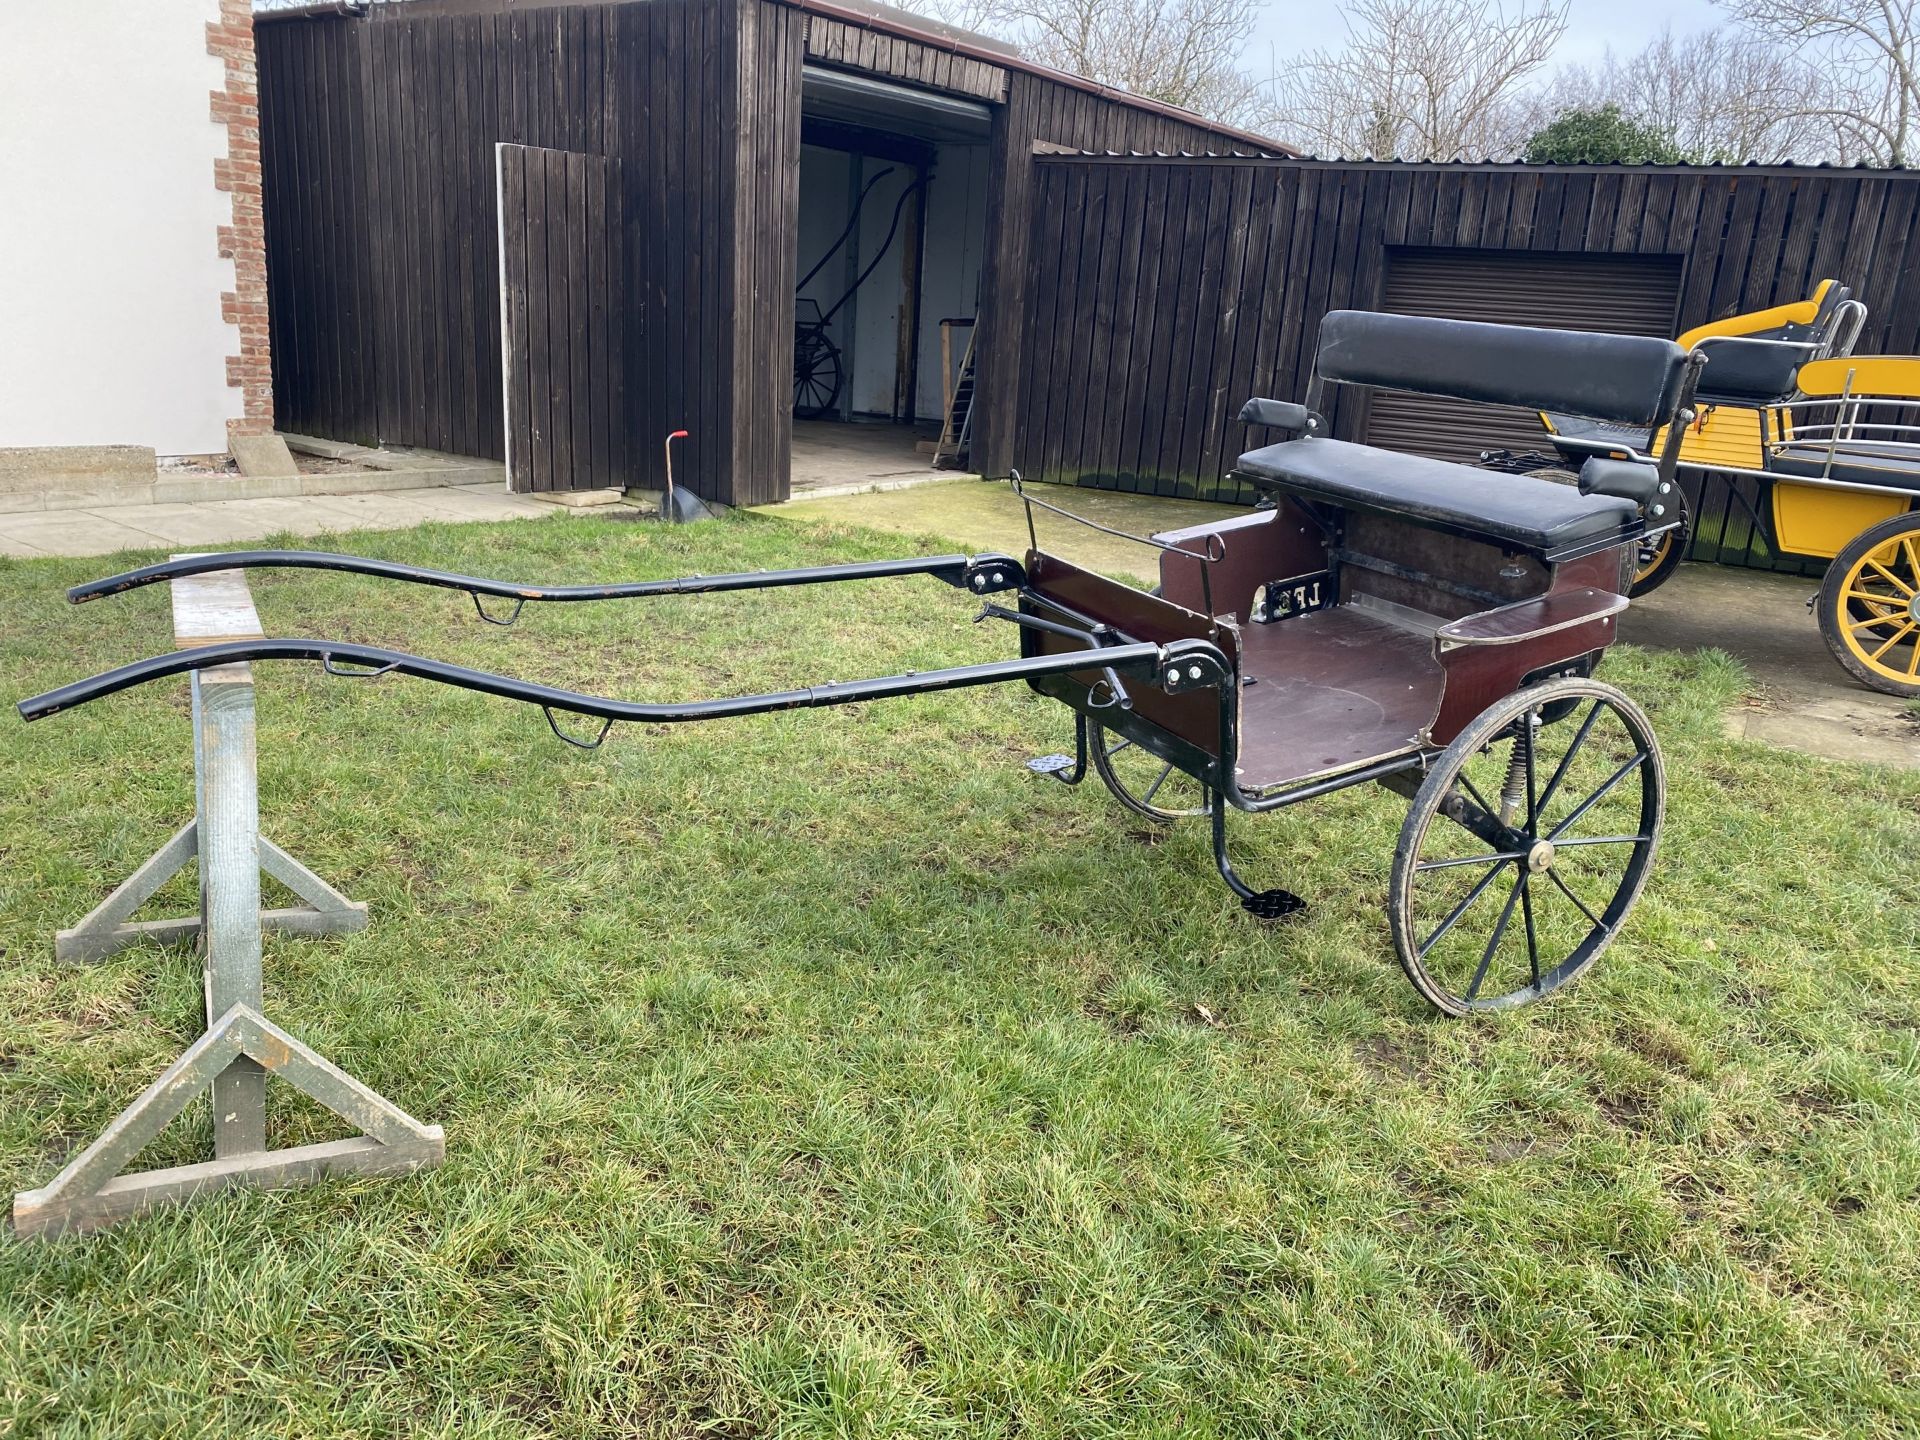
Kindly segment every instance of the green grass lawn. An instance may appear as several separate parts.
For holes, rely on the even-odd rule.
[[[409,680],[331,681],[310,665],[260,667],[263,830],[373,909],[363,935],[267,941],[268,1014],[449,1138],[445,1167],[416,1177],[223,1197],[73,1241],[0,1244],[0,1435],[1322,1436],[1912,1435],[1920,1425],[1920,777],[1823,763],[1725,739],[1718,718],[1745,682],[1721,657],[1620,652],[1602,674],[1648,703],[1666,745],[1673,790],[1661,862],[1626,935],[1578,987],[1512,1016],[1471,1024],[1432,1017],[1398,973],[1381,910],[1403,801],[1371,788],[1234,826],[1244,874],[1308,894],[1313,910],[1277,929],[1248,920],[1212,875],[1202,826],[1149,834],[1101,793],[1031,777],[1021,761],[1071,744],[1068,712],[1013,688],[687,727],[622,727],[592,756],[554,743],[537,711]],[[55,964],[50,942],[191,813],[186,684],[178,680],[27,727],[0,715],[0,1189],[40,1186],[199,1032],[198,960],[149,946],[86,969]],[[625,697],[698,697],[1004,656],[1012,637],[934,581],[530,610],[513,631],[481,626],[462,595],[310,574],[253,577],[270,633],[354,638]],[[534,581],[643,577],[906,553],[912,541],[747,518],[680,530],[574,518],[349,537],[337,549]],[[120,562],[0,562],[0,695],[9,700],[171,646],[161,590],[70,608],[61,590]],[[154,1164],[205,1158],[205,1102],[151,1148]],[[281,1100],[276,1134],[297,1143],[339,1133],[330,1118]],[[154,913],[192,909],[191,886],[175,882]]]

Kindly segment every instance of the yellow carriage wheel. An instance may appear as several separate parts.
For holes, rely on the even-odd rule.
[[[1658,588],[1675,573],[1684,555],[1690,535],[1690,520],[1684,498],[1675,486],[1675,493],[1679,498],[1680,523],[1643,539],[1636,548],[1635,567],[1629,591],[1630,598],[1638,598]]]
[[[1898,696],[1920,696],[1920,511],[1889,518],[1867,529],[1843,547],[1827,571],[1818,600],[1819,623],[1826,642],[1843,667],[1868,686]]]

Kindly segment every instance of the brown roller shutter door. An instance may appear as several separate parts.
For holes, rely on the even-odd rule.
[[[1477,321],[1667,337],[1674,333],[1682,256],[1620,256],[1503,251],[1406,249],[1389,252],[1381,309],[1388,312]],[[1385,391],[1372,395],[1367,424],[1368,442],[1386,448],[1469,462],[1488,449],[1541,450],[1546,448],[1537,415],[1527,410]]]

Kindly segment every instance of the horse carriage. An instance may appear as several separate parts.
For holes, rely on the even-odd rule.
[[[1813,602],[1823,637],[1840,665],[1864,684],[1898,696],[1920,695],[1920,421],[1920,357],[1853,355],[1867,311],[1845,287],[1827,279],[1807,301],[1723,320],[1687,333],[1676,343],[1703,356],[1695,416],[1682,435],[1676,463],[1682,472],[1751,478],[1762,485],[1756,527],[1779,556],[1831,562]],[[1578,466],[1591,457],[1652,453],[1666,442],[1662,432],[1547,412],[1541,418],[1562,461]],[[1643,544],[1632,594],[1643,595],[1672,575],[1686,546],[1684,523],[1654,534]]]
[[[1594,674],[1625,610],[1637,546],[1665,518],[1699,362],[1668,341],[1338,311],[1322,324],[1315,377],[1303,404],[1254,399],[1240,416],[1265,442],[1240,457],[1237,473],[1267,495],[1263,509],[1155,537],[1162,583],[1152,594],[1090,572],[1034,545],[1025,556],[961,555],[597,586],[527,586],[334,554],[256,550],[175,560],[75,588],[76,603],[187,575],[255,566],[324,569],[466,591],[484,621],[511,625],[529,602],[592,602],[926,575],[966,592],[1019,636],[1017,658],[762,694],[664,705],[595,696],[355,643],[316,639],[237,640],[140,661],[20,703],[33,721],[143,683],[240,661],[307,660],[342,678],[406,675],[539,706],[558,737],[592,749],[616,722],[686,722],[1021,681],[1073,711],[1075,753],[1033,761],[1036,771],[1071,785],[1094,773],[1131,810],[1166,821],[1187,813],[1209,824],[1217,872],[1250,915],[1275,921],[1304,905],[1295,894],[1244,880],[1229,857],[1228,809],[1260,814],[1350,787],[1376,783],[1407,801],[1386,902],[1395,949],[1409,980],[1434,1007],[1453,1015],[1526,1003],[1582,974],[1618,934],[1644,885],[1659,844],[1666,790],[1660,750],[1644,711]],[[1330,439],[1317,406],[1327,384],[1394,388],[1571,413],[1668,437],[1658,460],[1589,458],[1576,489]],[[597,723],[597,731],[570,734],[561,717]]]

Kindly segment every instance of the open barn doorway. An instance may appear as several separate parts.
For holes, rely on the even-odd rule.
[[[963,468],[968,368],[984,252],[990,107],[836,71],[807,67],[802,82],[802,139],[796,236],[795,356],[792,495],[901,483],[927,475],[936,467]]]

